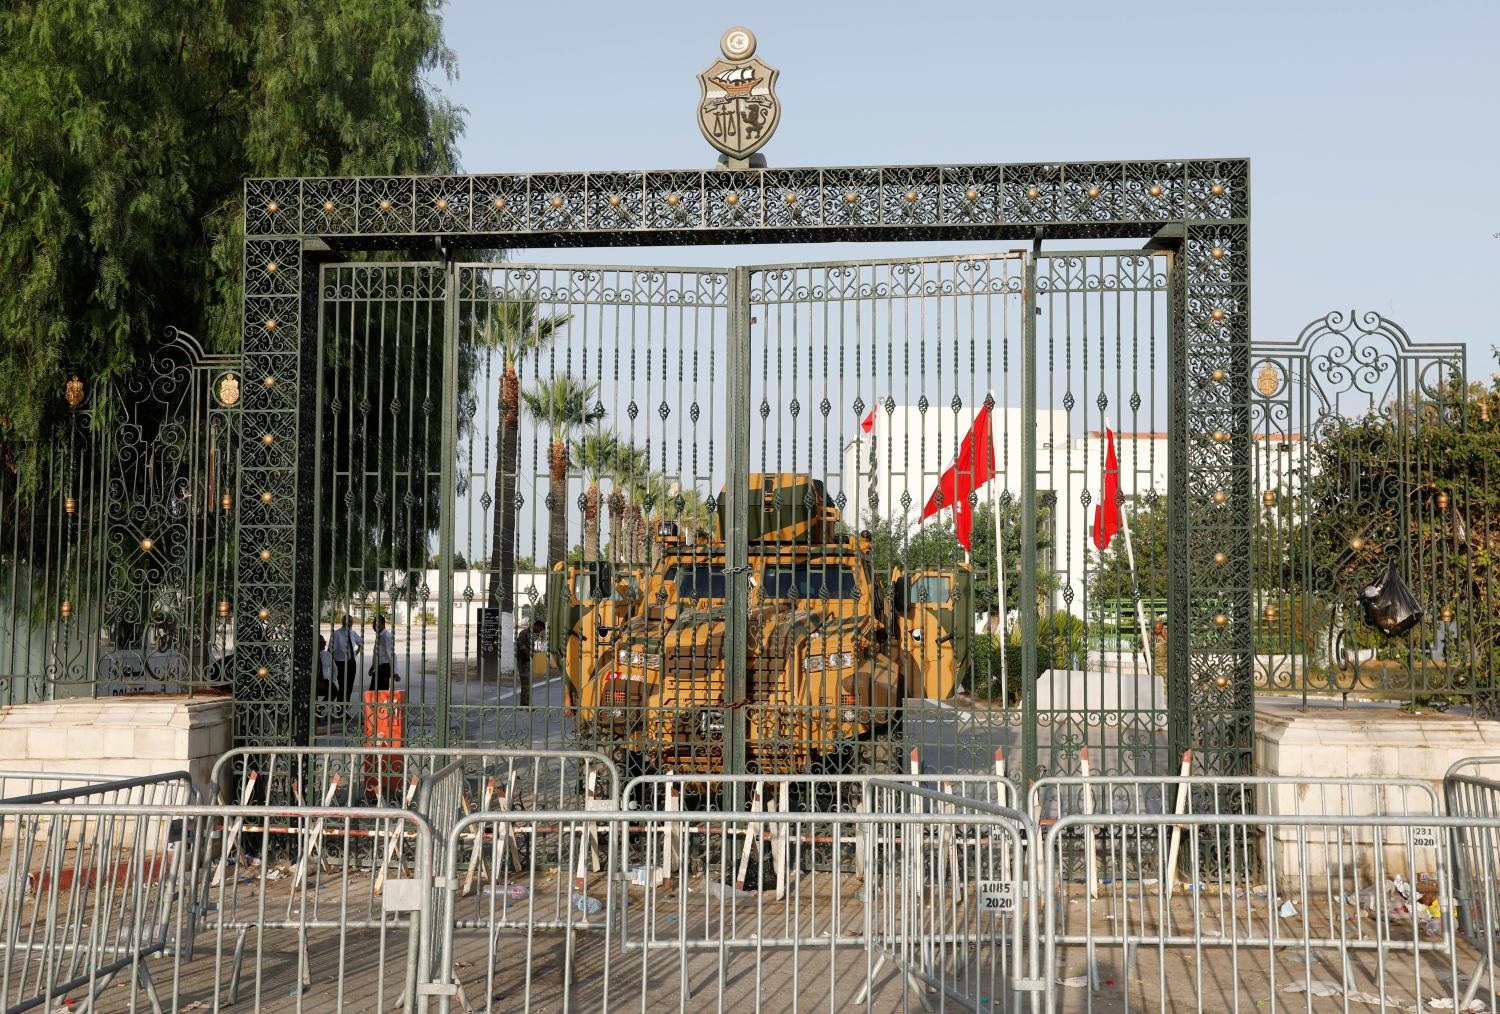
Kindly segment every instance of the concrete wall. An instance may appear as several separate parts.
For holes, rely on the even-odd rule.
[[[1329,788],[1310,784],[1278,786],[1265,792],[1258,806],[1265,812],[1280,814],[1379,815],[1430,814],[1442,811],[1442,780],[1449,766],[1457,760],[1483,754],[1500,754],[1500,723],[1434,712],[1414,713],[1383,707],[1316,707],[1305,710],[1290,706],[1260,706],[1256,712],[1255,774],[1298,778],[1417,779],[1434,793],[1386,784]],[[1272,833],[1278,872],[1284,876],[1295,876],[1305,866],[1314,876],[1358,866],[1362,877],[1372,876],[1376,867],[1377,828],[1338,828],[1327,823],[1306,831],[1300,844],[1296,827],[1277,827]],[[1437,856],[1428,848],[1409,848],[1408,828],[1378,830],[1383,876],[1434,873]]]
[[[231,703],[228,698],[208,697],[143,696],[77,699],[0,707],[0,768],[22,771],[82,772],[124,778],[186,770],[209,799],[214,793],[208,783],[214,761],[231,746]]]

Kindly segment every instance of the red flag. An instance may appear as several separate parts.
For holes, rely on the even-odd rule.
[[[1120,528],[1119,495],[1119,468],[1116,453],[1113,430],[1106,428],[1106,449],[1103,478],[1103,490],[1100,502],[1095,509],[1093,533],[1093,542],[1100,551],[1107,549],[1114,535]]]
[[[868,434],[872,432],[875,414],[875,410],[873,407],[868,414],[861,422],[861,428],[864,433]]]
[[[954,508],[956,533],[960,544],[967,550],[971,548],[972,512],[969,496],[995,475],[989,408],[987,403],[975,417],[972,427],[961,443],[956,461],[940,478],[939,485],[930,496],[920,520],[924,520],[948,507]]]

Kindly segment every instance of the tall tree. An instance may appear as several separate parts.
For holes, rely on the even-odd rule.
[[[58,414],[65,367],[97,385],[127,372],[172,324],[195,333],[212,351],[239,347],[242,182],[245,177],[426,173],[453,171],[459,112],[427,80],[432,73],[452,72],[451,53],[443,46],[438,0],[251,0],[164,5],[148,0],[114,0],[106,4],[48,0],[11,0],[0,24],[0,228],[0,380],[0,397],[13,443],[46,435]]]
[[[548,569],[567,558],[567,504],[568,440],[579,427],[591,425],[603,418],[604,412],[596,405],[598,385],[582,383],[566,373],[549,380],[540,380],[531,389],[522,392],[522,398],[532,416],[547,428],[550,438],[548,508],[549,512]]]
[[[517,299],[502,298],[492,304],[488,319],[481,322],[475,334],[481,344],[496,351],[502,363],[498,395],[498,410],[490,572],[488,605],[506,616],[514,613],[518,505],[515,498],[520,452],[519,427],[522,398],[519,372],[525,359],[551,343],[571,318],[567,315],[543,314],[537,300],[524,297]]]
[[[600,480],[608,476],[625,448],[617,435],[607,431],[596,431],[587,434],[572,443],[571,450],[573,458],[583,470],[589,484],[584,494],[582,559],[586,561],[599,560],[600,509],[601,505]]]
[[[623,556],[629,558],[630,554],[626,548],[627,528],[627,512],[631,502],[630,494],[639,476],[647,469],[647,459],[644,453],[628,443],[622,443],[607,472],[612,488],[607,500],[610,522],[610,545],[609,560],[617,563]]]

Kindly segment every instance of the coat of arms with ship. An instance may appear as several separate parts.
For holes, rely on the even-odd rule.
[[[698,114],[699,126],[708,142],[731,159],[744,160],[767,142],[779,123],[780,105],[774,91],[778,71],[754,56],[757,40],[747,28],[736,27],[728,30],[721,39],[722,57],[698,75],[702,91]]]

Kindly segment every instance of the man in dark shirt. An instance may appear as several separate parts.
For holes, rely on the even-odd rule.
[[[532,660],[536,645],[545,635],[545,622],[537,619],[517,636],[515,643],[515,658],[519,703],[523,706],[531,706],[532,667]]]

